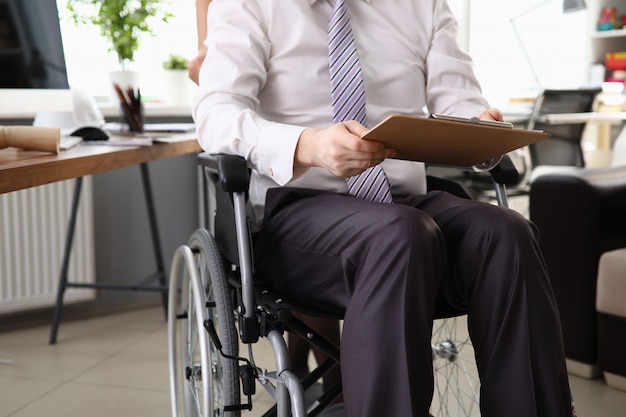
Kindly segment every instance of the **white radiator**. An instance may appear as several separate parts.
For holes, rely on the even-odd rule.
[[[64,181],[0,195],[0,313],[4,313],[50,306],[55,302],[74,190],[75,180]],[[95,283],[95,265],[93,227],[92,186],[91,177],[84,177],[68,274],[68,282]],[[95,298],[95,290],[67,289],[64,298],[64,302],[79,301]]]

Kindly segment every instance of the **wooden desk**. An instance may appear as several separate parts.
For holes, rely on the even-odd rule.
[[[190,138],[166,143],[156,143],[151,146],[108,146],[80,144],[73,148],[55,155],[40,152],[28,151],[23,151],[11,148],[0,150],[0,194],[79,177],[130,166],[137,165],[161,159],[197,152],[201,149],[196,139]]]
[[[165,143],[155,143],[150,146],[113,146],[82,144],[56,155],[38,152],[13,149],[0,149],[0,194],[70,179],[76,179],[65,245],[49,342],[51,345],[56,342],[63,301],[63,296],[67,288],[103,288],[115,290],[158,291],[162,293],[164,308],[167,308],[167,283],[165,277],[164,264],[147,162],[198,152],[202,149],[195,138],[187,136]],[[119,284],[89,284],[68,282],[68,270],[83,177],[89,175],[136,165],[140,166],[157,271],[148,278],[158,281],[159,285],[143,286]]]

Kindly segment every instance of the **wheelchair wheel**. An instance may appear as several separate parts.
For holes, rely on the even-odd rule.
[[[240,404],[238,365],[236,360],[224,358],[212,342],[204,325],[206,319],[212,320],[225,354],[236,356],[238,352],[238,341],[232,304],[223,259],[217,248],[211,235],[205,230],[197,230],[191,237],[188,245],[179,247],[174,256],[170,277],[168,323],[169,368],[172,411],[173,417],[192,416],[204,417],[215,416],[240,416],[239,411],[227,411],[227,406]]]
[[[434,323],[431,343],[433,355],[433,365],[435,385],[431,413],[435,417],[447,417],[456,416],[469,417],[480,416],[479,399],[480,383],[476,367],[473,348],[466,329],[466,316],[437,320]]]

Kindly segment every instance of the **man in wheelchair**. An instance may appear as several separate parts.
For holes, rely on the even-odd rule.
[[[255,233],[255,271],[274,291],[309,310],[345,317],[341,343],[341,368],[346,416],[428,416],[433,387],[430,337],[434,318],[466,314],[481,379],[481,413],[487,417],[563,417],[573,415],[557,310],[537,241],[537,229],[515,211],[454,196],[440,191],[427,192],[423,163],[393,159],[394,150],[360,138],[371,127],[393,113],[420,115],[428,112],[499,121],[503,116],[483,99],[468,56],[456,45],[456,23],[445,0],[213,0],[208,13],[207,55],[200,72],[200,89],[194,112],[200,142],[207,152],[243,155],[252,171],[248,203]]]

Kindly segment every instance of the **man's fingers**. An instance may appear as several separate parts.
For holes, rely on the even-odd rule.
[[[483,120],[487,120],[500,121],[503,119],[502,113],[499,109],[495,108],[490,108],[485,110],[480,114],[479,118]]]
[[[351,121],[346,121],[342,123],[349,132],[357,136],[361,137],[368,133],[369,129],[358,122],[354,120],[349,120]]]

